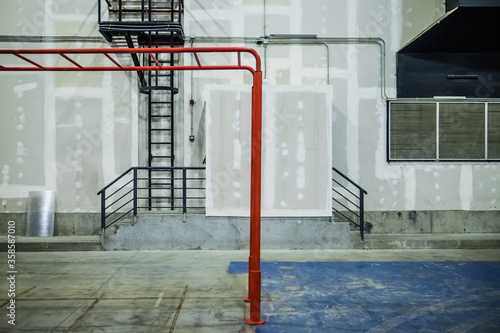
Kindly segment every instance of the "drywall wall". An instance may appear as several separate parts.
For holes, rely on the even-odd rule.
[[[332,157],[333,165],[361,184],[369,193],[365,203],[368,210],[377,211],[422,210],[498,210],[500,179],[500,168],[498,163],[387,163],[386,149],[387,135],[386,101],[382,96],[380,68],[381,55],[378,45],[346,44],[327,45],[248,45],[256,48],[263,59],[265,83],[270,86],[311,85],[329,85],[333,96],[332,115]],[[438,0],[388,0],[374,1],[368,0],[302,1],[298,0],[280,1],[215,1],[210,4],[194,0],[186,0],[185,33],[191,36],[261,36],[284,33],[297,34],[315,34],[321,37],[382,37],[386,44],[386,92],[389,97],[395,97],[395,54],[398,50],[444,14],[444,4]],[[195,85],[185,85],[186,91],[193,91],[198,108],[204,103],[202,96],[209,91],[212,83],[242,84],[250,81],[236,74],[211,75],[212,80],[195,73]],[[203,123],[203,114],[194,112],[194,124]],[[263,196],[268,189],[264,181]],[[197,43],[195,38],[194,46],[206,46]]]
[[[262,216],[331,216],[330,191],[331,167],[331,155],[324,153],[331,151],[331,89],[327,86],[287,86],[265,85],[263,89],[262,153]],[[233,86],[218,85],[209,87],[206,98],[207,102],[207,216],[248,216],[250,203],[251,125],[251,94],[249,86]]]
[[[1,209],[5,212],[25,211],[29,191],[40,190],[52,190],[57,192],[56,208],[60,212],[87,212],[98,211],[100,203],[96,194],[98,190],[137,161],[137,136],[131,134],[137,131],[137,96],[132,93],[137,89],[131,89],[130,83],[135,84],[135,77],[129,74],[119,73],[91,73],[78,75],[74,73],[19,74],[2,75],[0,81],[2,100],[6,102],[2,107],[3,120],[0,124],[2,143],[0,150],[2,174],[2,179],[0,187]],[[62,86],[49,85],[59,80]]]
[[[0,128],[1,137],[0,152],[0,212],[25,212],[29,191],[48,190],[56,191],[56,212],[98,212],[101,206],[96,191],[132,165],[137,164],[137,122],[138,96],[135,73],[64,73],[2,72],[0,76],[0,98],[2,102]],[[1,15],[1,34],[87,36],[98,36],[96,2],[82,1],[54,0],[50,1],[14,1],[5,3]],[[99,48],[107,46],[100,43],[35,43],[23,44],[14,41],[0,44],[1,48]],[[98,64],[103,60],[98,57],[82,57],[79,61]],[[2,64],[21,64],[20,59],[2,57]],[[48,65],[58,60],[53,57],[40,57],[36,59]]]
[[[146,165],[143,97],[137,91],[136,75],[132,73],[42,73],[0,73],[1,122],[0,127],[0,212],[26,212],[26,199],[30,190],[57,190],[56,211],[61,212],[98,212],[97,190],[132,165]],[[422,210],[496,210],[499,204],[500,166],[496,163],[386,163],[386,101],[381,97],[380,52],[377,45],[248,45],[256,48],[263,60],[264,78],[268,93],[265,101],[278,101],[282,92],[292,102],[296,91],[309,104],[320,92],[321,110],[331,110],[331,142],[316,149],[325,149],[323,162],[331,159],[335,166],[368,189],[367,210],[374,211]],[[395,97],[395,52],[444,13],[443,0],[219,0],[213,1],[185,0],[184,27],[186,36],[262,36],[272,34],[316,34],[321,37],[380,37],[386,41],[387,94]],[[239,72],[194,72],[181,74],[181,92],[178,96],[176,164],[201,166],[207,152],[207,110],[216,111],[216,105],[227,105],[234,96],[229,86],[250,87],[251,74]],[[0,34],[98,36],[96,2],[63,0],[33,1],[6,1],[0,16]],[[285,197],[281,197],[271,188],[284,183],[278,177],[288,166],[280,153],[286,148],[290,157],[297,157],[298,128],[288,127],[284,137],[271,144],[280,150],[275,156],[263,155],[268,159],[276,158],[271,165],[277,176],[266,176],[262,198],[270,198],[271,193],[281,200],[264,201],[268,209],[277,209],[280,214],[306,214],[311,207],[302,207],[291,212],[280,205],[282,201],[289,207],[296,204],[298,174],[288,171],[294,178]],[[22,44],[14,42],[0,44],[1,48],[21,48],[58,47],[62,48],[107,47],[103,44]],[[324,187],[319,180],[304,178],[304,201],[313,200],[311,186],[319,186],[320,197]],[[234,210],[239,214],[245,209],[247,192],[240,190],[241,204],[236,206],[233,187],[229,192]],[[209,45],[196,43],[192,46],[228,46],[236,44],[213,43]],[[221,63],[224,59],[203,58],[211,64]],[[225,149],[234,153],[234,136]],[[227,198],[214,202],[212,207],[221,208]],[[315,137],[316,133],[308,129],[303,138]],[[181,63],[190,64],[190,56],[181,57]],[[248,91],[242,90],[241,99],[248,98]],[[195,141],[189,141],[189,134],[195,134]],[[236,118],[227,118],[231,127]],[[242,61],[251,63],[252,59],[245,57]],[[220,94],[220,100],[214,100],[216,92]],[[192,98],[196,103],[192,106],[187,102]],[[331,105],[323,101],[329,96]],[[324,210],[323,204],[313,208]]]

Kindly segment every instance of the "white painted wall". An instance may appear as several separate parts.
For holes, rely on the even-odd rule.
[[[56,73],[10,72],[0,74],[1,121],[0,167],[1,172],[0,189],[0,212],[25,212],[29,190],[56,190],[56,210],[60,212],[95,212],[99,210],[100,204],[97,191],[132,165],[137,165],[138,139],[138,94],[135,73]],[[9,1],[2,5],[0,34],[88,36],[98,35],[96,21],[96,1],[84,1],[54,0],[50,1]],[[1,48],[99,48],[107,46],[100,43],[72,43],[24,44],[13,42],[0,44]],[[82,64],[91,61],[99,64],[101,57],[81,58]],[[45,57],[36,59],[46,64],[54,62],[56,58]],[[2,57],[0,61],[15,64],[18,60]]]
[[[377,45],[329,45],[329,58],[324,46],[261,46],[249,45],[257,48],[265,63],[265,78],[269,86],[309,85],[313,87],[329,84],[333,95],[332,116],[332,153],[333,165],[361,184],[369,193],[366,202],[367,209],[377,211],[398,210],[498,210],[500,171],[498,163],[387,163],[386,150],[386,101],[381,97],[380,52]],[[187,35],[204,36],[262,36],[268,34],[291,33],[316,34],[322,37],[380,37],[385,40],[387,48],[387,95],[395,98],[395,53],[437,19],[444,14],[444,3],[439,0],[348,0],[314,1],[288,0],[266,1],[266,19],[264,24],[264,1],[251,0],[202,2],[194,0],[186,0],[185,30]],[[250,83],[237,75],[212,75],[211,79],[195,72],[194,98],[200,105],[213,83],[226,84]],[[195,123],[200,119],[194,114]],[[270,189],[263,188],[263,195]]]
[[[262,216],[329,216],[331,212],[331,164],[331,154],[325,153],[331,151],[331,90],[329,86],[316,86],[264,85],[263,97],[262,152]],[[207,169],[207,216],[248,216],[250,203],[251,125],[251,94],[249,86],[239,86],[213,85],[207,92]]]
[[[57,212],[99,211],[97,190],[132,165],[144,164],[139,147],[144,147],[144,130],[135,73],[115,73],[60,74],[53,73],[0,73],[1,120],[0,125],[0,212],[26,211],[26,199],[30,190],[57,190]],[[328,161],[365,187],[369,193],[366,203],[368,210],[495,210],[499,206],[500,166],[495,163],[386,163],[386,104],[381,95],[379,48],[374,45],[329,45],[329,56],[325,46],[266,46],[246,45],[257,49],[263,59],[267,106],[282,95],[293,97],[296,92],[306,102],[319,100],[321,112],[331,111],[331,142],[317,147],[312,160],[321,163]],[[395,52],[443,14],[443,0],[265,0],[252,0],[219,0],[213,1],[185,0],[184,30],[187,36],[262,36],[267,34],[290,33],[315,34],[326,37],[382,37],[387,44],[387,95],[395,96]],[[204,138],[215,128],[206,125],[209,112],[213,123],[217,105],[228,105],[239,87],[252,85],[250,75],[239,72],[195,72],[182,74],[184,83],[177,101],[183,106],[178,115],[177,164],[199,166],[210,148]],[[60,0],[36,1],[21,0],[6,2],[0,15],[0,34],[51,35],[98,35],[96,2]],[[278,193],[287,164],[283,165],[283,150],[288,149],[288,156],[297,156],[298,122],[286,127],[286,135],[270,144],[276,151],[275,157],[267,150],[263,199],[270,215],[316,215],[326,211],[324,206],[296,206],[299,194],[297,169],[289,171],[292,187],[283,193]],[[243,186],[247,176],[242,173],[241,179],[231,178],[229,196],[231,201],[215,196],[211,207],[213,214],[230,214],[224,209],[232,209],[238,216],[246,209],[248,192],[234,187],[237,181]],[[317,185],[320,198],[329,184],[329,175],[319,166],[304,171],[304,202],[314,201],[313,187]],[[238,152],[233,125],[238,121],[233,113],[225,120],[232,131],[209,136],[215,141],[232,138],[222,152],[233,152],[227,158],[234,162]],[[2,43],[1,48],[51,48],[106,47],[99,44],[36,44]],[[316,137],[313,128],[305,126],[304,138]],[[208,63],[222,63],[225,59],[206,57]],[[189,142],[192,115],[195,141]],[[309,119],[316,122],[327,117],[323,115]],[[248,91],[242,90],[240,98],[247,99]],[[324,184],[314,177],[308,175],[324,176]],[[182,61],[187,64],[192,60],[187,55]],[[195,102],[192,108],[188,102],[192,96]],[[304,110],[309,111],[309,104],[304,102]],[[194,46],[210,46],[194,42]],[[300,167],[296,161],[292,168]]]

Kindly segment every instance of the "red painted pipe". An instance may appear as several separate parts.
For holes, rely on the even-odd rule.
[[[261,291],[260,249],[261,245],[261,164],[262,100],[262,71],[256,71],[253,76],[254,80],[254,84],[252,90],[252,125],[251,136],[252,140],[251,159],[251,191],[250,214],[250,249],[249,272],[249,282],[248,286],[249,290],[250,312],[250,318],[245,321],[249,324],[261,324],[265,322],[260,317]]]
[[[252,100],[251,147],[251,189],[250,220],[250,243],[248,296],[245,300],[250,301],[250,318],[246,319],[247,324],[261,324],[265,321],[260,317],[261,311],[261,281],[260,258],[261,236],[261,160],[262,128],[262,81],[261,60],[258,54],[254,49],[241,47],[206,47],[202,48],[135,48],[81,49],[0,49],[0,54],[10,54],[16,56],[33,65],[32,67],[22,66],[7,67],[0,64],[0,71],[154,71],[163,70],[167,71],[184,70],[249,70],[253,75]],[[161,66],[156,60],[157,66],[122,66],[108,55],[112,54],[144,54],[173,53],[190,53],[194,54],[203,53],[238,53],[238,65],[212,66],[203,66],[198,60],[198,66]],[[67,56],[69,54],[102,54],[112,61],[116,66],[83,66]],[[56,54],[65,58],[75,66],[48,67],[42,66],[25,56],[30,54]],[[249,66],[241,66],[241,52],[250,53],[255,57],[256,63],[255,69]]]
[[[164,53],[237,53],[239,58],[240,52],[252,54],[256,60],[255,71],[262,71],[261,70],[261,62],[260,57],[254,49],[242,47],[200,47],[196,48],[104,48],[98,49],[94,48],[82,49],[0,49],[0,54],[22,55],[37,54],[56,54],[60,55],[75,54],[144,54],[151,53],[155,54]],[[123,68],[118,67],[100,66],[87,67],[81,66],[84,68],[63,66],[57,67],[44,67],[44,69],[36,67],[22,67],[18,66],[12,67],[8,67],[0,65],[0,70],[23,71],[38,71],[42,70],[49,71],[92,71],[135,70],[158,70],[158,66],[123,66]],[[209,70],[224,69],[230,67],[233,69],[239,68],[254,71],[251,67],[247,66],[234,65],[234,66],[206,66],[201,68],[192,66],[180,66],[162,67],[168,70],[196,70],[205,69]]]

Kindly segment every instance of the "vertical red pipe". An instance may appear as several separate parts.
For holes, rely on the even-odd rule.
[[[255,86],[255,73],[252,73],[254,82],[251,89],[252,93],[251,98],[251,174],[250,213],[250,237],[249,241],[251,245],[254,239],[252,230],[251,229],[253,218],[252,207],[256,206],[255,205],[254,200],[255,198],[253,194],[254,192],[255,194],[253,185],[255,181],[254,178],[254,165],[253,163],[255,154],[254,149],[254,132],[253,125],[255,122],[253,117],[254,117],[256,101]],[[253,263],[252,252],[251,251],[248,261],[248,296],[244,300],[249,303],[251,298],[252,292],[252,276],[251,272],[253,267]]]
[[[246,319],[246,323],[251,324],[261,324],[265,322],[260,317],[261,293],[260,247],[261,239],[261,155],[262,133],[262,72],[259,70],[254,73],[253,78],[254,82],[252,90],[252,121],[251,138],[252,142],[251,159],[251,191],[250,214],[250,247],[249,270],[249,284],[250,318]]]

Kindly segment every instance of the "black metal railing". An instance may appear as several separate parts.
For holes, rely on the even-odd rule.
[[[101,229],[104,230],[120,220],[137,216],[138,211],[164,211],[168,210],[185,214],[188,210],[193,211],[204,211],[206,194],[206,180],[205,167],[131,167],[117,178],[97,193],[101,198]],[[150,185],[149,171],[155,171],[155,179],[160,185]],[[160,174],[165,173],[164,177]]]
[[[367,191],[350,179],[336,168],[332,167],[333,172],[332,175],[332,214],[336,217],[346,221],[358,228],[360,231],[361,240],[364,241],[365,225],[364,202],[364,195],[368,194]]]
[[[107,6],[109,19],[104,21],[123,22],[138,21],[143,22],[164,21],[180,23],[184,5],[182,0],[166,0],[162,1],[142,0],[97,0],[98,4],[98,21],[100,24],[103,20],[102,8]]]

